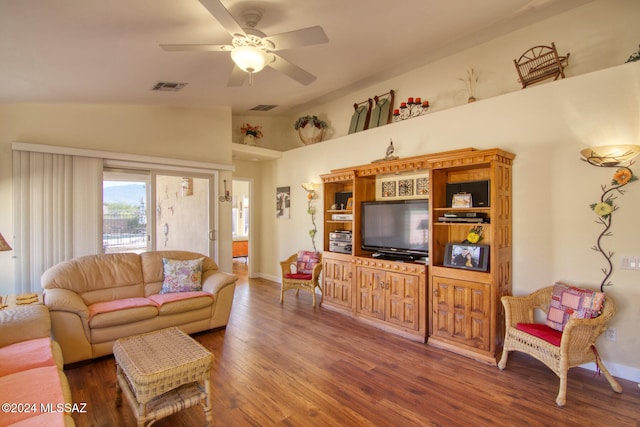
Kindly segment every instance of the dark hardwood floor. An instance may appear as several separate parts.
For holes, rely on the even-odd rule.
[[[279,285],[265,280],[247,280],[243,263],[236,263],[240,276],[230,320],[227,329],[198,334],[193,337],[212,351],[215,357],[213,369],[213,410],[217,426],[506,426],[640,426],[640,390],[635,382],[620,380],[624,390],[622,394],[613,393],[604,377],[580,368],[570,369],[566,407],[558,408],[555,403],[559,380],[544,365],[525,355],[513,352],[504,371],[449,352],[406,340],[354,321],[344,315],[325,309],[312,308],[310,294],[289,292],[282,306],[279,302]],[[135,420],[127,404],[115,409],[115,365],[113,357],[107,357],[66,369],[74,402],[87,402],[87,413],[73,415],[78,426],[120,426],[135,425]],[[194,407],[158,421],[154,426],[165,427],[205,425],[202,407]]]

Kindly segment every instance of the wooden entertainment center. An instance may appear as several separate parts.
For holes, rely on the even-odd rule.
[[[410,339],[447,349],[495,365],[504,339],[504,319],[500,298],[511,293],[511,170],[514,154],[498,149],[478,150],[469,148],[402,159],[383,161],[336,170],[322,176],[324,205],[323,306],[347,314],[356,319]],[[429,262],[406,262],[374,258],[371,252],[363,250],[360,233],[362,214],[362,202],[381,200],[379,180],[392,179],[418,173],[428,175],[428,193],[429,215]],[[461,244],[475,224],[484,227],[482,243],[488,251],[486,270],[446,267],[447,243]],[[462,208],[452,207],[447,195],[447,184],[489,181],[489,206]],[[337,252],[330,244],[330,234],[351,231],[351,248],[344,253]],[[439,221],[446,214],[470,212],[487,218],[481,223]],[[336,203],[337,195],[350,195],[350,203]]]

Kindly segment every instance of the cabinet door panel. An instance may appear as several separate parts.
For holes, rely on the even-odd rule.
[[[387,273],[387,282],[389,286],[388,296],[387,317],[387,321],[398,325],[416,330],[419,330],[420,296],[419,298],[420,281],[418,276],[406,274],[390,273]]]
[[[433,321],[432,334],[457,341],[468,346],[488,351],[490,344],[490,324],[491,320],[490,311],[490,290],[489,285],[453,279],[433,276]]]
[[[351,295],[352,267],[351,263],[344,261],[331,259],[325,257],[323,261],[323,283],[324,301],[347,307],[351,307]]]
[[[357,267],[356,272],[357,278],[356,282],[357,290],[357,296],[356,311],[361,314],[372,316],[379,319],[384,319],[385,312],[384,311],[385,272],[381,270],[363,267]]]

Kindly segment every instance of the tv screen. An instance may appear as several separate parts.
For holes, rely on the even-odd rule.
[[[362,249],[391,255],[396,254],[417,257],[428,256],[429,221],[428,200],[418,200],[363,202],[362,207],[361,229]]]

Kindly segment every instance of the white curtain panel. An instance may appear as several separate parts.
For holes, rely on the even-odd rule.
[[[78,256],[102,252],[101,237],[102,159],[67,155],[24,151],[13,151],[13,161],[15,256],[15,293],[41,292],[40,276],[46,269],[60,262]]]

